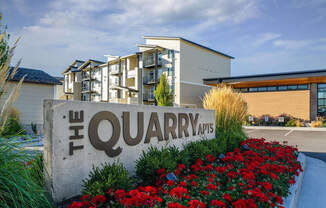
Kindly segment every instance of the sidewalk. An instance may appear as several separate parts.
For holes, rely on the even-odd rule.
[[[325,208],[326,206],[326,163],[320,160],[309,157],[306,157],[306,167],[305,171],[302,185],[297,206],[299,208]]]

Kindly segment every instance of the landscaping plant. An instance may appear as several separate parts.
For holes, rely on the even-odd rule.
[[[140,186],[135,189],[131,190],[118,189],[107,187],[107,191],[103,194],[92,197],[85,195],[81,197],[81,201],[70,204],[68,208],[86,208],[95,207],[99,208],[114,207],[157,207],[180,208],[199,208],[214,207],[225,208],[229,207],[242,208],[256,208],[281,207],[283,203],[283,197],[287,197],[290,185],[295,183],[295,177],[302,171],[300,162],[297,161],[298,152],[296,148],[284,145],[277,142],[267,142],[262,139],[249,139],[242,142],[240,147],[231,152],[226,153],[226,155],[206,155],[205,159],[198,159],[192,164],[188,166],[180,163],[173,172],[175,176],[159,186]],[[164,169],[160,169],[157,173],[161,178],[165,178],[169,172]]]
[[[111,164],[105,163],[98,167],[93,167],[90,173],[89,172],[89,177],[83,181],[83,189],[82,193],[87,194],[93,197],[100,194],[104,194],[107,190],[108,187],[115,188],[113,189],[121,188],[125,190],[129,190],[130,189],[134,186],[134,182],[132,178],[130,178],[128,171],[125,169],[121,163],[113,163]]]
[[[216,137],[224,141],[227,147],[231,150],[238,146],[241,141],[246,138],[246,136],[242,129],[242,123],[245,121],[247,113],[247,104],[240,93],[236,92],[232,88],[225,85],[219,86],[221,87],[211,89],[210,91],[206,93],[203,99],[203,105],[205,109],[215,110],[216,114]]]
[[[0,208],[24,208],[47,207],[52,207],[47,197],[43,184],[40,183],[40,180],[34,178],[33,174],[31,174],[30,169],[31,161],[35,158],[28,152],[20,149],[17,144],[13,141],[6,138],[0,138]]]
[[[167,81],[166,75],[163,73],[160,78],[159,84],[157,86],[154,93],[155,94],[155,98],[159,106],[172,106],[173,104],[173,98],[174,94],[172,90],[172,88],[171,90]]]

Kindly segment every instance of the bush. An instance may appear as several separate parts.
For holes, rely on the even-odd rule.
[[[227,146],[238,143],[239,137],[243,140],[246,136],[242,129],[242,123],[245,121],[247,113],[247,104],[240,93],[236,92],[231,88],[226,86],[220,86],[222,87],[212,89],[207,93],[205,95],[203,99],[203,105],[205,109],[210,109],[215,110],[216,114],[216,135],[221,139],[225,140]]]
[[[147,185],[148,184],[154,184],[158,179],[157,171],[162,168],[169,172],[176,169],[178,163],[183,161],[187,161],[187,158],[184,158],[177,147],[173,146],[159,149],[159,148],[151,146],[147,151],[143,151],[141,156],[136,162],[136,175],[140,178],[142,183]]]
[[[0,204],[2,208],[22,207],[26,208],[45,207],[52,207],[52,206],[47,197],[46,192],[42,186],[35,179],[31,174],[28,167],[28,162],[34,158],[27,152],[23,150],[18,149],[18,146],[11,141],[4,138],[0,138],[0,200]]]
[[[4,130],[2,134],[4,136],[9,136],[21,134],[25,134],[25,130],[24,129],[20,123],[20,113],[17,109],[13,108],[11,108],[9,113],[8,118],[4,127]]]
[[[108,189],[109,188],[118,189],[116,188],[121,188],[127,190],[128,190],[133,187],[134,183],[133,179],[130,177],[128,172],[123,166],[121,163],[113,163],[111,164],[105,163],[98,167],[93,167],[90,173],[89,172],[89,177],[83,181],[83,189],[82,193],[84,194],[88,194],[93,197],[100,194],[104,194]]]
[[[324,122],[323,127],[326,127],[326,122]]]

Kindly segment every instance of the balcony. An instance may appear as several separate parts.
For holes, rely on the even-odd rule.
[[[155,56],[153,55],[146,57],[145,58],[143,62],[143,66],[146,67],[150,68],[151,67],[155,67]],[[159,57],[157,65],[160,66],[162,65],[162,61]]]
[[[130,78],[135,77],[136,76],[136,72],[137,68],[136,68],[132,70],[129,70],[127,73],[127,77]]]
[[[83,73],[82,76],[82,80],[84,81],[91,80],[95,80],[95,75],[93,74],[91,75],[87,73]]]
[[[143,84],[148,85],[156,84],[155,77],[153,76],[144,76],[143,79]]]
[[[146,101],[151,102],[155,101],[155,98],[154,94],[149,93],[145,93],[144,95],[143,93],[143,100]]]

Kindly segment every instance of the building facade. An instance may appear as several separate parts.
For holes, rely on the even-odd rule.
[[[166,75],[170,87],[174,93],[174,105],[188,107],[202,107],[201,98],[210,87],[204,84],[202,80],[207,77],[219,76],[224,77],[230,75],[231,56],[198,44],[180,37],[144,36],[145,44],[137,44],[138,52],[125,56],[118,56],[106,55],[107,59],[106,63],[94,60],[83,61],[77,60],[72,63],[63,73],[64,77],[64,91],[67,99],[101,102],[132,103],[156,105],[154,92],[158,84],[162,74]]]
[[[204,83],[211,86],[217,86],[223,83],[231,86],[235,89],[242,93],[248,104],[248,108],[249,114],[258,117],[264,115],[278,116],[282,114],[286,114],[305,120],[314,120],[319,116],[326,117],[326,70],[316,70],[312,71],[303,71],[284,73],[279,73],[255,75],[248,76],[226,77],[203,79]]]
[[[14,88],[23,77],[25,77],[20,90],[19,95],[16,101],[12,106],[17,109],[20,113],[20,121],[28,133],[32,132],[31,125],[33,122],[36,126],[38,133],[42,133],[43,129],[43,99],[54,99],[55,95],[56,85],[61,85],[61,82],[55,78],[45,72],[41,70],[19,67],[15,75],[9,80],[10,86],[8,91],[10,92],[12,88]],[[3,100],[7,99],[8,92]]]

